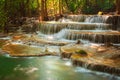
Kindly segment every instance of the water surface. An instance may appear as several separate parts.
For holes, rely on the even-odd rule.
[[[90,71],[83,68],[77,67],[71,65],[70,60],[62,60],[58,57],[54,56],[38,57],[34,57],[33,59],[33,57],[25,58],[26,57],[22,58],[12,57],[2,56],[4,55],[0,56],[0,80],[119,80],[119,78],[106,74],[101,73],[97,72]]]

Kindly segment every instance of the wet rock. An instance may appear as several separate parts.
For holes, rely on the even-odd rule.
[[[79,66],[89,69],[102,72],[108,73],[120,76],[120,64],[119,59],[120,61],[120,56],[119,49],[114,47],[115,46],[108,46],[110,47],[102,46],[96,46],[98,47],[94,49],[96,50],[92,50],[93,48],[89,46],[88,48],[86,45],[85,49],[83,45],[82,48],[81,48],[79,44],[79,49],[77,44],[76,44],[77,46],[74,45],[75,48],[71,48],[73,47],[73,45],[67,46],[62,47],[61,50],[62,51],[61,56],[64,58],[70,58],[72,61],[73,65],[78,66]],[[84,49],[88,50],[89,54],[86,56],[75,54],[74,50],[75,52],[78,49],[78,50],[83,49]],[[89,51],[88,49],[89,47]]]
[[[106,42],[104,46],[109,47],[114,45],[110,42]]]
[[[0,48],[2,48],[2,46],[6,44],[7,40],[8,42],[9,40],[0,39]]]
[[[87,56],[88,55],[86,51],[81,49],[81,50],[74,51],[76,52],[74,53],[80,56]]]
[[[78,59],[72,59],[72,63],[73,63],[73,65],[76,65],[76,66],[81,66],[81,67],[84,67],[84,68],[91,69],[91,70],[100,71],[100,72],[106,72],[106,73],[110,73],[111,74],[117,75],[120,76],[120,68],[117,67],[114,67],[114,66],[109,66],[105,64],[95,63],[93,61],[89,61],[87,60],[87,61],[85,59],[82,58],[82,59],[79,59],[79,60]],[[83,60],[82,60],[83,59]],[[94,59],[93,59],[94,60]],[[96,60],[96,59],[95,60]]]
[[[0,55],[4,53],[0,47]]]
[[[92,42],[101,43],[105,43],[109,42],[114,43],[120,43],[120,32],[116,31],[110,31],[106,32],[108,31],[104,32],[99,32],[85,31],[79,31],[69,30],[71,31],[67,31],[69,32],[67,33],[65,38],[70,40],[74,40],[81,39],[88,40]]]
[[[112,28],[113,30],[117,30],[120,31],[120,16],[118,16],[112,15],[114,16],[109,16],[106,21],[106,23],[112,24],[113,25]]]
[[[77,40],[76,44],[80,44],[82,42],[79,40]]]
[[[0,38],[7,37],[9,35],[7,34],[0,33]]]
[[[69,45],[62,46],[61,49],[61,57],[64,58],[71,58],[71,56],[76,56],[76,57],[78,56],[81,57],[79,56],[83,57],[87,56],[87,51],[91,52],[88,50],[86,50],[88,49],[81,44],[80,45],[76,44],[67,44]],[[80,54],[79,55],[79,53],[80,53]]]
[[[61,58],[70,58],[73,53],[70,53],[62,52],[60,55]]]
[[[95,16],[91,16],[85,19],[87,20],[84,22],[96,23],[104,23],[105,21],[104,17],[100,16],[101,15],[97,16],[98,15]]]
[[[99,53],[107,51],[107,49],[102,47],[100,48],[99,49],[98,47],[97,52],[99,52]]]
[[[74,55],[74,53],[71,57],[71,58],[73,65],[78,66],[79,66],[89,69],[102,72],[109,73],[111,74],[120,76],[120,61],[119,63],[120,57],[120,52],[119,54],[120,50],[119,49],[112,46],[110,47],[101,46],[96,49],[98,50],[96,53],[96,51],[92,53],[88,53],[90,54],[88,56],[84,56]]]
[[[10,54],[10,56],[15,57],[37,57],[48,56],[52,55],[53,56],[57,56],[54,54],[46,53],[44,54],[28,54],[30,55],[22,54]]]
[[[2,49],[3,49],[3,51],[7,52],[11,55],[35,55],[43,53],[45,49],[43,48],[34,47],[20,44],[15,44],[11,43],[13,44],[8,44],[4,45]]]

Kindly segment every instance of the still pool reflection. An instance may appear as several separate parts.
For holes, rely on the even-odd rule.
[[[69,60],[62,60],[58,57],[54,56],[38,57],[30,58],[15,58],[3,56],[0,56],[0,80],[120,80],[118,77],[112,76],[110,75],[97,72],[90,71],[79,67],[76,67],[72,66]]]

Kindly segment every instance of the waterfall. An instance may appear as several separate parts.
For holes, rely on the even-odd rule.
[[[40,32],[38,32],[38,36],[42,38],[45,38],[49,40],[58,40],[64,37],[65,35],[68,31],[67,29],[63,29],[57,33],[51,34],[44,34]]]
[[[61,29],[66,27],[66,24],[62,24],[55,22],[50,22],[52,23],[47,22],[45,23],[41,23],[40,28],[40,32],[44,33],[45,34],[51,34],[59,32]]]
[[[54,21],[41,23],[40,28],[40,33],[41,33],[43,37],[44,34],[44,37],[48,39],[48,38],[51,39],[58,40],[62,39],[73,40],[79,40],[77,39],[92,41],[90,42],[101,43],[109,42],[116,43],[120,43],[120,32],[114,32],[112,29],[113,25],[109,23],[105,23],[107,22],[106,20],[111,16],[99,15],[70,15],[66,17],[68,18],[67,19],[63,18],[58,21]],[[72,20],[74,21],[71,21]]]
[[[95,16],[91,16],[87,18],[86,18],[85,22],[94,23],[105,23],[105,22],[108,17],[109,16],[103,16],[97,15]]]
[[[68,15],[67,18],[70,19],[75,22],[84,22],[84,20],[88,17],[90,16],[87,15]]]
[[[68,15],[67,18],[70,19],[75,22],[84,22],[97,23],[105,23],[106,21],[110,16],[102,15]]]

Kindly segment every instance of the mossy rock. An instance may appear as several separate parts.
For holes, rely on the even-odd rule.
[[[87,55],[87,52],[83,50],[79,50],[75,52],[76,54],[83,55]]]

